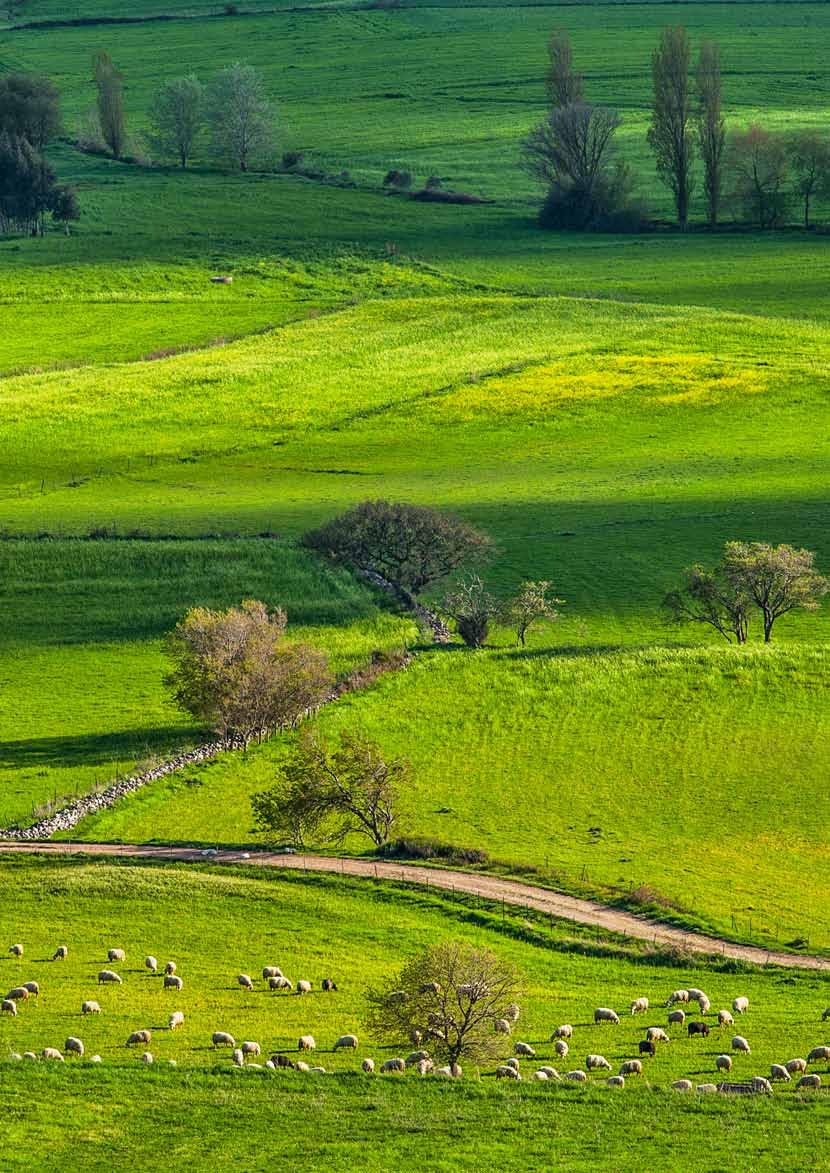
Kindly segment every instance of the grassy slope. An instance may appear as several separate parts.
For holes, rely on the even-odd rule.
[[[298,1075],[279,1075],[240,1094],[226,1054],[215,1055],[207,1040],[217,1027],[261,1042],[265,1050],[295,1048],[298,1033],[315,1034],[318,1060],[331,1072],[353,1071],[367,1052],[380,1059],[396,1052],[364,1038],[357,1055],[329,1052],[336,1035],[361,1028],[362,992],[367,983],[385,980],[414,950],[449,936],[488,945],[521,967],[526,989],[517,1037],[535,1044],[539,1062],[553,1057],[548,1035],[556,1022],[571,1021],[576,1028],[567,1065],[584,1062],[584,1051],[604,1052],[614,1065],[632,1054],[646,1024],[665,1021],[662,1008],[617,1029],[588,1025],[594,1004],[621,1005],[645,993],[656,1004],[678,985],[702,985],[719,1008],[740,992],[750,998],[750,1013],[741,1024],[754,1053],[735,1062],[735,1077],[747,1077],[822,1041],[820,1014],[827,1000],[827,983],[818,975],[736,974],[642,962],[599,947],[599,958],[560,950],[570,940],[559,926],[532,925],[444,898],[339,880],[208,870],[6,860],[0,882],[15,910],[7,931],[28,946],[24,961],[0,961],[7,982],[36,978],[42,985],[41,1001],[0,1022],[0,1053],[58,1044],[74,1032],[105,1059],[101,1070],[4,1067],[9,1149],[55,1141],[58,1152],[70,1144],[86,1168],[96,1168],[128,1143],[148,1161],[173,1129],[172,1100],[186,1089],[188,1128],[179,1128],[168,1152],[191,1158],[213,1141],[212,1164],[221,1167],[267,1137],[269,1152],[300,1168],[349,1168],[360,1143],[361,1162],[373,1170],[415,1144],[427,1169],[450,1168],[449,1161],[513,1160],[520,1137],[522,1167],[535,1166],[556,1154],[572,1168],[584,1161],[616,1161],[637,1137],[638,1153],[654,1167],[664,1167],[670,1134],[674,1166],[698,1170],[701,1152],[719,1148],[719,1168],[752,1152],[762,1162],[811,1159],[827,1118],[824,1099],[777,1088],[774,1102],[684,1101],[663,1090],[674,1077],[710,1080],[722,1038],[693,1042],[679,1033],[647,1069],[652,1091],[631,1081],[621,1097],[594,1089],[503,1087],[469,1069],[459,1086],[436,1086],[409,1076],[402,1081],[323,1077],[312,1093]],[[294,976],[336,976],[341,992],[304,998],[241,992],[234,979],[241,969],[256,974],[263,963],[277,963]],[[122,1042],[138,1026],[161,1028],[173,1006],[184,1011],[187,1025],[175,1034],[157,1028],[150,1046],[158,1061],[176,1057],[179,1070],[143,1070]],[[167,997],[140,964],[150,948],[160,959],[175,958],[185,982],[182,993]],[[115,942],[127,950],[122,988],[97,990],[93,976]],[[93,1021],[80,1018],[80,1002],[89,995],[100,999],[105,1012]],[[70,945],[69,960],[61,965],[44,961],[58,942]],[[785,1126],[797,1110],[798,1129]]]

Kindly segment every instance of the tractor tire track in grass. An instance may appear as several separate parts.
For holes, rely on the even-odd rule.
[[[126,858],[144,858],[167,862],[240,864],[318,872],[334,872],[349,876],[427,886],[530,909],[565,920],[602,929],[666,947],[764,965],[770,964],[790,968],[825,970],[830,964],[826,959],[815,956],[801,956],[740,944],[650,921],[632,914],[534,885],[498,877],[419,865],[415,866],[379,860],[302,855],[268,851],[252,852],[207,850],[195,847],[170,847],[151,845],[101,843],[19,843],[0,840],[0,853],[21,853],[71,857],[75,855]]]

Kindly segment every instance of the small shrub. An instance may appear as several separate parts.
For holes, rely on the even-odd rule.
[[[436,191],[442,188],[443,184],[443,181],[440,176],[435,175],[431,175],[426,179],[425,190],[432,191]]]
[[[383,186],[394,188],[400,190],[408,190],[412,184],[412,177],[410,172],[403,170],[393,169],[387,172],[383,180]]]
[[[385,858],[423,860],[439,860],[443,862],[457,865],[468,864],[486,864],[489,860],[489,853],[482,849],[452,845],[427,837],[401,837],[385,845],[381,853]]]
[[[299,166],[303,163],[305,156],[304,152],[295,150],[296,151],[288,151],[283,153],[281,161],[283,169],[290,170]]]
[[[421,202],[433,202],[462,205],[472,205],[485,204],[491,201],[471,193],[437,189],[427,187],[412,193],[411,198]]]

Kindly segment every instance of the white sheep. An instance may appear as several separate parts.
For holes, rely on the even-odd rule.
[[[156,974],[158,967],[158,961],[154,956],[148,955],[144,961],[144,965],[151,973]]]
[[[796,1089],[801,1088],[820,1089],[822,1084],[820,1074],[814,1073],[802,1075],[796,1085]]]
[[[11,1016],[16,1016],[18,1012],[16,1002],[11,999],[3,999],[0,1003],[0,1012],[7,1014]]]
[[[601,1023],[608,1022],[619,1025],[620,1021],[619,1017],[614,1010],[606,1007],[602,1007],[594,1009],[594,1023]]]
[[[165,966],[164,971],[165,975],[172,975],[176,973],[177,966],[174,961],[168,961]]]
[[[235,1048],[236,1044],[233,1036],[229,1033],[221,1031],[215,1031],[212,1035],[212,1044],[214,1048],[221,1046]]]
[[[503,1012],[503,1016],[514,1025],[516,1024],[520,1016],[520,1007],[515,1003],[510,1003]]]
[[[513,1067],[518,1072],[520,1068],[519,1060],[514,1056],[512,1056],[506,1060],[504,1065]]]
[[[750,1045],[744,1036],[734,1036],[732,1039],[731,1044],[733,1051],[739,1051],[747,1054],[751,1053]]]
[[[540,1069],[533,1072],[532,1078],[537,1081],[548,1082],[548,1077],[546,1073]]]
[[[419,1060],[416,1065],[416,1069],[419,1075],[423,1077],[430,1073],[434,1068],[434,1064],[431,1058],[426,1057]]]
[[[240,1068],[244,1066],[245,1060],[243,1052],[240,1048],[235,1048],[232,1052],[231,1058],[234,1065]]]
[[[688,1079],[681,1079],[674,1081],[671,1085],[672,1089],[681,1092],[691,1092],[693,1089],[693,1083]]]
[[[699,1093],[717,1093],[717,1086],[713,1083],[704,1083],[696,1086],[696,1091]]]
[[[147,1065],[153,1064],[154,1060],[152,1053],[148,1052],[144,1052],[141,1056],[140,1061]]]
[[[632,1059],[623,1062],[618,1073],[624,1076],[631,1075],[641,1075],[643,1071],[642,1062],[638,1059]]]
[[[556,1081],[561,1081],[561,1077],[558,1070],[548,1065],[539,1068],[547,1075],[549,1080]]]
[[[563,1039],[557,1039],[554,1045],[555,1053],[561,1058],[566,1057],[569,1051],[569,1044]]]
[[[65,945],[59,945],[52,957],[52,961],[65,960],[68,955],[68,947]]]
[[[720,1071],[731,1072],[733,1063],[731,1056],[727,1054],[719,1054],[716,1059],[716,1070]]]
[[[81,1011],[82,1015],[93,1014],[101,1014],[101,1008],[98,1002],[94,1000],[87,1000],[82,1003]]]
[[[240,973],[238,976],[237,981],[240,987],[246,990],[253,990],[253,982],[250,976],[244,973]]]
[[[298,1051],[312,1051],[316,1049],[316,1043],[313,1036],[309,1035],[304,1035],[299,1038],[298,1043]]]
[[[111,962],[119,961],[124,962],[126,958],[125,950],[122,948],[110,948],[108,951],[108,960]]]
[[[436,1077],[443,1078],[452,1078],[453,1074],[450,1066],[443,1066],[435,1069],[434,1074]]]
[[[611,1066],[607,1059],[603,1056],[598,1054],[590,1054],[586,1056],[586,1070],[600,1069],[611,1070]]]
[[[613,1075],[608,1078],[606,1082],[608,1087],[616,1087],[625,1088],[625,1077],[622,1075]]]
[[[37,1057],[36,1053],[29,1051],[23,1052],[22,1059],[25,1061],[36,1061]]]
[[[65,1042],[64,1049],[67,1053],[71,1053],[83,1057],[84,1053],[84,1043],[78,1038],[70,1035]]]
[[[561,1038],[570,1039],[573,1034],[573,1026],[570,1024],[562,1024],[555,1029],[551,1037],[551,1041]]]
[[[307,1073],[311,1070],[309,1064],[300,1060],[295,1063],[295,1070],[302,1073]]]
[[[309,1071],[314,1074],[326,1074],[326,1069],[322,1066],[312,1066]]]
[[[178,976],[170,974],[171,975],[165,975],[163,981],[163,987],[166,989],[174,989],[178,991],[181,991],[183,987],[183,979]]]
[[[269,1059],[265,1061],[264,1067],[269,1070],[277,1070],[276,1065],[272,1059]]]
[[[98,974],[98,984],[122,984],[122,979],[115,971],[109,970],[101,970]]]
[[[660,1027],[649,1027],[646,1032],[646,1037],[648,1041],[657,1042],[662,1042],[666,1043],[670,1042],[670,1038],[664,1029]]]
[[[734,1019],[732,1014],[726,1009],[719,1010],[717,1015],[718,1025],[721,1027],[734,1025]]]
[[[515,1055],[523,1057],[535,1057],[536,1053],[534,1049],[530,1044],[523,1042],[516,1042],[514,1047]]]
[[[805,1059],[801,1058],[793,1058],[786,1063],[785,1066],[788,1073],[793,1074],[806,1071],[807,1063]]]
[[[677,1024],[682,1025],[685,1023],[686,1015],[684,1011],[678,1008],[669,1012],[667,1019],[669,1025]]]
[[[565,1079],[574,1082],[580,1082],[582,1083],[587,1082],[588,1076],[583,1070],[578,1069],[565,1073]]]
[[[630,1012],[632,1016],[636,1014],[647,1012],[649,1008],[649,999],[646,997],[640,997],[631,1002],[630,1008]]]
[[[262,968],[262,979],[267,980],[273,977],[282,977],[283,975],[282,971],[279,967],[267,965]]]
[[[361,1068],[364,1073],[371,1074],[375,1072],[375,1063],[373,1059],[366,1057],[361,1064]]]
[[[404,1073],[406,1069],[404,1058],[392,1058],[384,1062],[381,1068],[381,1072],[398,1073]]]
[[[500,1018],[494,1020],[494,1027],[495,1033],[507,1035],[509,1036],[512,1032],[512,1028],[507,1019]]]
[[[405,1061],[407,1067],[413,1066],[422,1061],[430,1058],[429,1053],[425,1050],[421,1049],[410,1053],[406,1058]]]
[[[41,1058],[44,1060],[50,1060],[64,1062],[64,1056],[57,1048],[47,1047],[41,1051]]]
[[[743,996],[739,996],[734,999],[732,1005],[732,1009],[734,1013],[743,1014],[749,1009],[749,1001],[747,997]]]
[[[688,990],[682,989],[678,989],[673,992],[666,1001],[665,1006],[670,1006],[679,1003],[688,1003],[690,999],[690,994]]]
[[[97,1054],[90,1056],[89,1062],[97,1064],[103,1061],[101,1056]]]
[[[17,943],[19,944],[14,944],[9,948],[8,952],[12,955],[19,958],[23,956],[24,952],[24,945]]]
[[[268,978],[269,989],[273,991],[280,990],[285,990],[289,991],[293,990],[293,985],[291,981],[282,975],[276,975]]]
[[[346,1034],[339,1037],[335,1043],[333,1050],[337,1051],[342,1048],[345,1049],[357,1049],[359,1044],[357,1036],[350,1034]]]
[[[134,1046],[140,1044],[148,1045],[151,1041],[151,1031],[147,1029],[140,1029],[131,1033],[126,1041],[125,1046]]]
[[[168,1029],[172,1031],[180,1027],[184,1024],[185,1018],[184,1013],[180,1011],[176,1011],[171,1013],[168,1020]]]
[[[830,1046],[821,1045],[814,1048],[807,1054],[807,1063],[811,1062],[830,1059]]]
[[[259,1056],[261,1055],[261,1046],[257,1041],[243,1041],[241,1045],[242,1054],[246,1056],[250,1055]]]
[[[782,1080],[787,1082],[791,1081],[791,1076],[784,1065],[772,1063],[770,1071],[770,1078],[774,1080]]]
[[[701,997],[697,999],[701,1015],[706,1015],[709,1013],[711,1006],[709,999],[703,994]]]
[[[296,994],[303,995],[311,992],[312,988],[312,982],[305,980],[299,980],[296,984]]]
[[[754,1076],[751,1081],[752,1091],[757,1094],[773,1094],[773,1090],[769,1080],[761,1076]]]
[[[520,1080],[521,1078],[520,1072],[513,1067],[505,1064],[497,1067],[495,1074],[497,1079],[508,1078],[506,1079]],[[449,1073],[449,1068],[447,1070]]]

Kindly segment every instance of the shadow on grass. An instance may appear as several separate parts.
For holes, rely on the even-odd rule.
[[[158,725],[135,730],[110,733],[33,738],[0,742],[0,768],[21,769],[43,766],[63,766],[78,765],[107,767],[120,762],[148,757],[163,751],[178,750],[198,743],[203,738],[203,731],[179,725]]]

